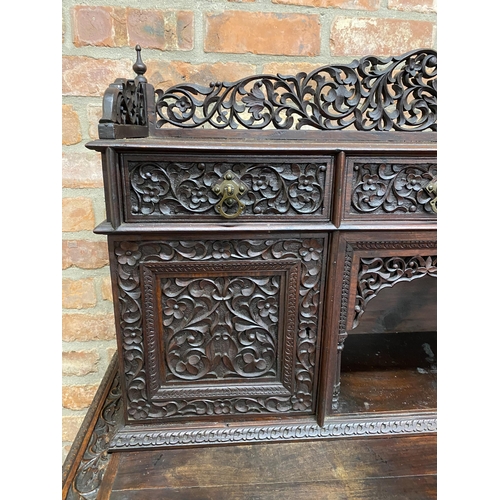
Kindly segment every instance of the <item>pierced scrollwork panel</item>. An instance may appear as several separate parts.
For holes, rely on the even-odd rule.
[[[357,281],[357,292],[354,310],[355,314],[353,324],[353,329],[357,326],[360,318],[366,307],[367,302],[374,298],[381,289],[393,286],[398,282],[409,281],[426,276],[437,277],[437,255],[431,255],[427,256],[417,255],[408,257],[383,257],[361,258]]]
[[[147,126],[147,114],[144,83],[133,81],[120,78],[109,86],[104,95],[103,102],[103,115],[99,122],[101,124],[112,123],[122,125],[132,125]]]
[[[305,127],[326,130],[338,130],[351,127],[363,131],[378,130],[420,131],[437,129],[437,52],[429,49],[420,49],[409,52],[398,57],[382,58],[371,56],[364,57],[351,63],[323,66],[307,74],[303,72],[296,75],[254,75],[232,83],[214,82],[208,87],[191,84],[178,84],[166,90],[156,89],[157,128],[167,124],[185,128],[201,127],[263,129],[267,127],[279,129],[300,129]]]
[[[309,214],[322,216],[325,208],[326,171],[330,160],[316,161],[277,162],[272,160],[245,163],[241,162],[213,161],[134,161],[130,160],[126,172],[126,191],[128,195],[128,210],[132,220],[193,215],[218,216],[215,207],[220,198],[212,190],[212,186],[220,180],[226,171],[230,170],[236,173],[249,189],[241,199],[245,206],[243,215],[262,216]]]
[[[394,161],[378,162],[355,162],[352,167],[353,171],[351,203],[350,214],[426,214],[435,216],[431,203],[433,198],[425,188],[437,174],[437,164],[407,161],[403,162]]]
[[[128,241],[113,237],[115,268],[119,293],[119,316],[128,420],[135,421],[190,416],[207,416],[220,414],[241,415],[252,413],[313,412],[315,369],[317,358],[317,340],[325,239],[317,236],[307,239],[269,239],[182,241]],[[208,313],[208,307],[219,309],[209,322],[202,320],[202,324],[210,327],[219,345],[214,349],[207,373],[213,379],[236,376],[250,381],[273,376],[280,370],[271,361],[271,355],[277,349],[275,323],[279,314],[288,316],[283,322],[284,338],[282,345],[283,366],[289,366],[281,376],[281,383],[290,390],[267,393],[257,385],[253,394],[248,382],[239,396],[229,394],[225,397],[200,397],[200,390],[191,395],[188,389],[183,393],[179,382],[174,383],[178,396],[160,400],[151,396],[158,388],[151,384],[151,379],[158,379],[160,368],[155,360],[154,309],[151,300],[144,300],[144,295],[155,296],[152,274],[143,270],[167,265],[174,277],[166,276],[160,279],[163,328],[171,376],[180,381],[185,377],[199,375],[201,351],[196,359],[187,352],[196,344],[196,338],[177,336],[175,332],[186,316],[189,322]],[[256,296],[244,306],[214,295],[242,289],[243,280]],[[212,301],[191,314],[187,309],[187,296],[193,298],[204,289],[210,293]],[[276,309],[277,289],[284,284],[272,276],[282,275],[285,268],[289,268],[287,290],[283,291],[287,312]],[[256,261],[269,270],[256,279],[250,271],[238,276],[233,272],[221,272],[225,265],[251,269]],[[193,274],[193,262],[203,267],[207,279],[204,283]],[[181,306],[184,301],[183,318],[175,318],[175,305]],[[218,326],[219,322],[228,327],[226,334],[231,330],[231,341]],[[211,347],[205,338],[202,350],[206,353]],[[216,352],[229,354],[225,360],[216,356]],[[189,293],[180,291],[183,286],[191,286]],[[261,326],[258,331],[253,323]]]

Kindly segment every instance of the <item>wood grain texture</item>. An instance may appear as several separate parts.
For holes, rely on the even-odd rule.
[[[341,356],[348,333],[428,332],[435,324],[435,280],[437,276],[437,219],[429,184],[437,185],[436,134],[437,54],[424,48],[384,60],[372,56],[340,67],[326,67],[293,76],[252,75],[237,82],[201,87],[184,82],[164,91],[146,83],[138,46],[134,80],[118,79],[105,91],[100,139],[85,146],[102,153],[107,219],[94,231],[108,238],[124,422],[110,439],[109,452],[235,444],[282,442],[382,435],[403,435],[436,432],[435,370],[421,370],[402,352],[398,358],[388,349],[395,366],[342,371]],[[353,350],[362,359],[369,343]],[[421,345],[407,348],[419,356]],[[341,390],[341,375],[345,377],[346,391]]]
[[[186,498],[222,499],[344,498],[349,499],[382,498],[435,498],[436,478],[436,435],[394,438],[341,440],[318,442],[269,444],[203,448],[195,450],[185,449],[120,453],[120,462],[109,499]]]
[[[416,477],[390,478],[368,480],[344,481],[336,481],[320,483],[293,483],[278,485],[245,485],[234,488],[223,487],[209,488],[195,488],[191,490],[179,489],[147,489],[112,492],[108,500],[156,500],[160,499],[181,500],[279,500],[287,499],[308,500],[312,498],[319,500],[422,500],[431,500],[437,498],[436,491],[436,478],[432,476]]]

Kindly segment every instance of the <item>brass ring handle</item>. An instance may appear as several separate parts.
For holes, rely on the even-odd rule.
[[[224,175],[222,179],[213,184],[212,189],[214,193],[222,197],[218,203],[215,206],[216,211],[225,218],[234,218],[240,216],[246,205],[237,197],[244,195],[248,189],[246,185],[242,182],[236,174],[229,170]],[[235,205],[237,207],[235,212],[229,213],[224,210],[224,206],[231,208]]]
[[[434,177],[431,181],[430,183],[425,186],[425,190],[431,195],[435,197],[434,198],[430,200],[430,205],[432,210],[437,214],[437,177]]]

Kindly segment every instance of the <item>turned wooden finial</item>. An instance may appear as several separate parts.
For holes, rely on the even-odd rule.
[[[137,54],[136,61],[133,66],[133,70],[137,75],[135,79],[136,83],[146,83],[147,79],[143,76],[147,69],[146,65],[143,62],[141,58],[141,49],[140,45],[136,45],[135,49]]]

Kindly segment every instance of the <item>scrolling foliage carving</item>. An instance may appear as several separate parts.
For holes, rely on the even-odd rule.
[[[88,444],[81,460],[80,465],[71,484],[67,495],[66,500],[96,500],[98,492],[110,458],[108,453],[109,443],[117,427],[122,408],[122,396],[119,381],[119,376],[115,375],[113,382],[105,401]]]
[[[418,255],[410,257],[386,257],[360,258],[360,269],[358,275],[358,279],[356,300],[354,309],[355,313],[353,328],[358,325],[360,316],[362,315],[366,307],[366,303],[370,300],[375,297],[378,292],[384,288],[392,286],[398,282],[404,281],[408,281],[426,276],[437,277],[437,255],[425,256]]]
[[[382,163],[356,163],[353,168],[354,172],[352,196],[351,203],[356,213],[423,213],[435,215],[430,203],[433,199],[425,189],[426,185],[437,175],[437,165],[433,163],[426,164]]]
[[[316,356],[316,351],[324,242],[322,238],[309,239],[278,239],[221,241],[217,240],[197,241],[145,241],[135,242],[116,240],[114,244],[119,292],[119,316],[126,388],[128,418],[134,421],[188,415],[199,416],[221,414],[271,413],[312,411],[312,401]],[[146,362],[150,376],[157,368],[146,360],[144,322],[152,315],[148,303],[144,305],[141,281],[141,263],[170,263],[182,270],[182,262],[206,263],[207,271],[216,263],[240,261],[244,264],[249,260],[270,262],[271,270],[274,262],[278,271],[284,268],[282,263],[291,260],[300,264],[297,280],[290,288],[299,290],[297,294],[288,298],[288,314],[293,315],[297,325],[291,344],[284,346],[284,357],[290,356],[293,369],[290,395],[232,396],[211,399],[199,395],[193,398],[179,392],[179,397],[165,401],[151,399],[148,394]],[[276,306],[277,280],[267,276],[257,279],[226,276],[221,279],[199,279],[193,276],[173,283],[162,277],[162,289],[163,317],[166,337],[171,349],[169,363],[171,375],[179,379],[197,378],[202,373],[212,371],[212,377],[236,374],[245,377],[271,375],[277,367],[269,361],[277,348],[274,330],[279,311]],[[212,298],[205,303],[207,308],[218,308],[221,315],[215,314],[216,321],[222,318],[228,328],[223,331],[210,323],[212,337],[199,336],[193,332],[178,336],[171,330],[176,313],[191,298],[209,293]],[[230,300],[217,300],[217,294],[227,294],[241,287],[245,278],[255,298],[248,296],[244,306],[240,303],[236,312],[231,309],[236,305]],[[220,346],[214,350],[210,363],[202,359],[208,349],[215,347],[218,341]],[[216,359],[218,354],[225,353],[230,344],[233,350],[225,359]],[[204,342],[197,354],[186,352],[195,347],[197,342]],[[204,322],[201,330],[210,330],[208,322]],[[188,294],[182,291],[183,287],[191,287]],[[145,290],[152,286],[146,281],[143,285]],[[251,326],[252,321],[260,327]],[[177,320],[182,321],[178,312]]]
[[[228,169],[236,173],[249,189],[242,199],[246,206],[245,212],[254,215],[275,215],[312,214],[320,211],[324,204],[325,177],[327,168],[326,162],[304,162],[282,163],[265,162],[253,163],[209,162],[148,161],[148,162],[129,162],[128,182],[130,186],[130,210],[133,216],[205,214],[212,211],[215,216],[214,207],[220,198],[212,192],[211,186],[220,179]]]
[[[114,83],[109,86],[104,95],[103,102],[103,115],[98,124],[103,124],[110,123],[124,125],[134,125],[147,126],[147,115],[144,83],[138,82],[134,80],[116,79]]]
[[[264,277],[227,277],[175,278],[162,280],[162,300],[163,322],[165,329],[166,362],[170,372],[166,379],[197,380],[204,378],[226,378],[232,376],[248,378],[276,375],[277,331],[280,281],[278,276]]]
[[[166,124],[187,128],[201,127],[262,129],[268,126],[278,129],[300,129],[304,127],[326,130],[338,130],[350,127],[365,131],[386,131],[391,130],[408,131],[437,130],[437,54],[434,50],[420,49],[392,58],[364,57],[349,64],[330,65],[321,67],[307,74],[302,72],[294,76],[274,75],[258,75],[245,78],[233,83],[216,82],[207,87],[191,84],[176,85],[165,91],[157,89],[156,109],[158,117],[157,126],[161,127]]]

